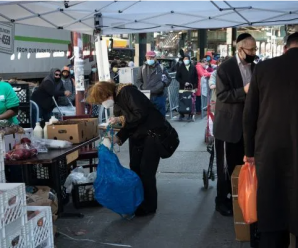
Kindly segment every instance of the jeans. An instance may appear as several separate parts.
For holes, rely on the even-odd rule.
[[[162,96],[151,96],[151,101],[154,105],[161,113],[164,117],[166,114],[166,98],[163,94]]]

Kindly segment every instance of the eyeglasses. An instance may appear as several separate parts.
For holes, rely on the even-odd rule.
[[[242,47],[242,49],[252,52],[254,52],[258,51],[258,47],[255,47],[250,49]]]

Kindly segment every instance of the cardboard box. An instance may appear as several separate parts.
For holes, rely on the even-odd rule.
[[[234,170],[231,178],[232,190],[233,203],[234,221],[234,225],[236,237],[237,242],[238,241],[250,241],[250,225],[245,223],[243,217],[242,212],[238,203],[238,180],[241,167],[242,166],[236,166]]]
[[[88,140],[85,123],[83,122],[78,122],[72,124],[68,124],[65,121],[66,125],[60,125],[55,124],[49,125],[47,127],[48,139],[63,140],[68,141],[74,144],[82,143],[83,142]]]
[[[99,123],[98,118],[88,118],[84,119],[73,119],[69,121],[83,121],[85,126],[85,128],[86,136],[88,140],[96,137],[99,136],[99,131],[98,127]]]

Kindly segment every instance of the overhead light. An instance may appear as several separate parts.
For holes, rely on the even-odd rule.
[[[27,59],[30,59],[31,55],[29,52],[27,55]]]
[[[21,57],[21,53],[18,53],[18,59],[19,61]]]
[[[181,30],[178,34],[182,34]]]
[[[12,60],[16,59],[15,58],[15,54],[12,54],[10,58]]]

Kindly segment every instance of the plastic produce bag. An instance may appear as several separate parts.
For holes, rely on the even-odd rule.
[[[249,224],[253,223],[257,221],[257,179],[255,165],[252,165],[248,163],[245,163],[242,167],[240,171],[238,185],[238,201],[243,214],[244,220],[245,222]]]
[[[118,158],[115,153],[104,145],[103,144],[99,146],[98,156],[99,158],[99,163],[97,169],[97,177],[94,184],[95,192],[95,198],[100,204],[109,209],[121,215],[133,215],[137,207],[142,203],[144,198],[143,187],[142,183],[140,179],[135,172],[123,167],[120,163]]]

